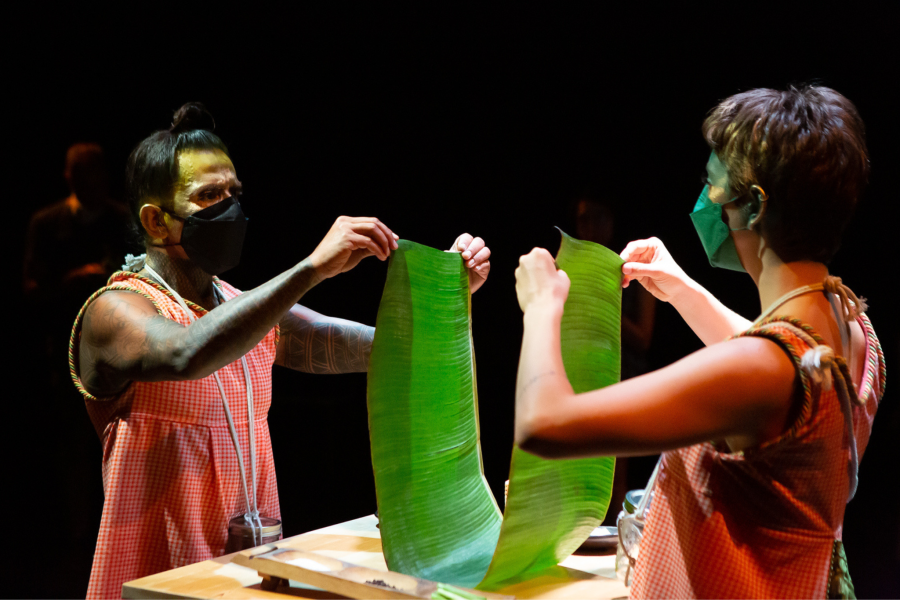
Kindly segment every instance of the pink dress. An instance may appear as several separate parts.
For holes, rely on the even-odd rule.
[[[816,384],[800,369],[804,398],[801,414],[789,432],[754,449],[734,454],[709,442],[664,453],[637,562],[631,598],[823,598],[834,591],[846,566],[841,542],[844,513],[850,487],[848,472],[850,440],[836,388],[850,378],[836,378],[832,387]],[[856,391],[849,386],[851,399],[857,392],[861,404],[850,403],[858,455],[861,460],[884,387],[884,362],[881,349],[867,316],[857,318],[867,337],[866,360],[862,380]],[[809,346],[784,319],[772,318],[740,335],[768,337],[783,347],[798,366]],[[843,593],[853,593],[847,576]],[[813,333],[796,320],[792,324]]]
[[[186,326],[190,323],[184,311],[165,289],[154,282],[130,272],[116,272],[106,286],[90,297],[75,322],[70,343],[70,370],[76,386],[82,393],[91,419],[101,439],[103,450],[102,469],[105,500],[87,598],[120,597],[123,582],[222,555],[226,546],[228,521],[246,511],[236,456],[219,393],[213,375],[193,381],[133,382],[120,394],[95,399],[83,388],[77,370],[77,356],[83,316],[87,307],[100,294],[110,290],[125,290],[141,294],[153,302],[160,315]],[[245,380],[240,359],[218,370],[232,413],[245,465],[249,465],[249,426],[254,427],[256,441],[258,505],[261,515],[281,519],[267,415],[271,400],[271,374],[278,338],[277,326],[246,357],[252,382],[254,401],[252,425],[248,419]],[[228,300],[241,292],[219,279],[214,280]],[[197,318],[207,311],[189,302]],[[252,485],[247,467],[248,488]]]

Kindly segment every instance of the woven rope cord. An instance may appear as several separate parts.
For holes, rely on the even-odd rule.
[[[756,326],[734,337],[758,336],[773,339],[787,350],[793,361],[800,377],[804,398],[800,413],[791,428],[784,434],[775,439],[763,444],[768,446],[786,439],[793,439],[801,427],[807,422],[812,410],[812,386],[808,375],[800,366],[802,356],[798,350],[783,333],[769,329],[769,326],[788,323],[805,330],[816,342],[822,339],[809,327],[804,325],[796,318],[774,316],[766,319]]]

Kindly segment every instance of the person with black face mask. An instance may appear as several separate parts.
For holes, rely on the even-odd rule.
[[[76,319],[70,342],[70,370],[102,442],[105,503],[87,597],[119,596],[123,582],[224,554],[230,533],[244,531],[254,546],[280,531],[280,513],[267,417],[271,399],[271,368],[273,364],[311,373],[366,372],[375,328],[316,313],[296,303],[317,283],[351,269],[369,255],[386,261],[399,238],[375,217],[339,217],[312,254],[294,267],[245,294],[215,276],[237,265],[248,221],[240,207],[241,185],[226,147],[213,132],[214,122],[201,104],[184,104],[169,130],[156,132],[138,145],[128,161],[128,185],[135,227],[145,241],[146,255],[126,258],[126,266],[88,300]],[[488,276],[490,251],[481,239],[463,233],[452,246],[469,269],[470,290],[476,291]]]

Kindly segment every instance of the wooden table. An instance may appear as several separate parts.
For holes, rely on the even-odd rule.
[[[274,592],[261,590],[260,585],[261,579],[255,571],[231,562],[231,554],[124,583],[122,590],[123,598],[191,598],[214,599],[343,598],[328,592],[293,582],[287,587],[281,586]],[[627,597],[628,589],[616,577],[614,571],[614,555],[592,555],[571,555],[556,570],[541,577],[507,587],[497,592],[523,598],[589,598],[610,599]],[[374,569],[386,570],[376,518],[372,515],[281,540],[276,545],[280,548],[288,547],[316,553]]]

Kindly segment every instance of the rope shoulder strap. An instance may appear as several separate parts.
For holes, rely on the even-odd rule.
[[[125,291],[138,294],[150,301],[160,315],[164,317],[164,312],[155,299],[148,293],[128,284],[125,280],[133,277],[122,277],[132,275],[136,278],[152,285],[150,280],[130,273],[116,272],[109,279],[107,285],[92,294],[79,311],[73,324],[68,345],[68,362],[70,375],[76,388],[86,400],[100,401],[113,399],[115,396],[96,397],[88,392],[84,386],[77,371],[78,351],[78,343],[80,339],[80,332],[88,307],[102,294],[109,291]]]
[[[857,394],[846,360],[841,356],[836,354],[812,328],[797,319],[785,317],[776,317],[768,319],[741,335],[765,335],[776,338],[788,351],[798,368],[804,391],[804,403],[801,415],[792,427],[788,435],[794,436],[800,427],[806,422],[810,415],[813,388],[820,390],[834,389],[839,400],[844,420],[845,430],[849,437],[849,489],[848,502],[854,497],[858,484],[858,456],[852,406],[864,406],[865,398]],[[801,355],[787,337],[776,332],[776,328],[783,328],[805,343],[810,348]]]
[[[797,417],[789,430],[774,440],[768,441],[764,445],[769,446],[785,439],[793,439],[811,416],[814,381],[809,369],[803,368],[803,360],[808,352],[796,344],[790,334],[812,346],[824,341],[808,326],[797,320],[784,317],[770,317],[734,337],[764,337],[773,341],[783,348],[791,359],[797,370],[803,395],[803,403]],[[809,344],[806,338],[811,338],[814,344]]]

